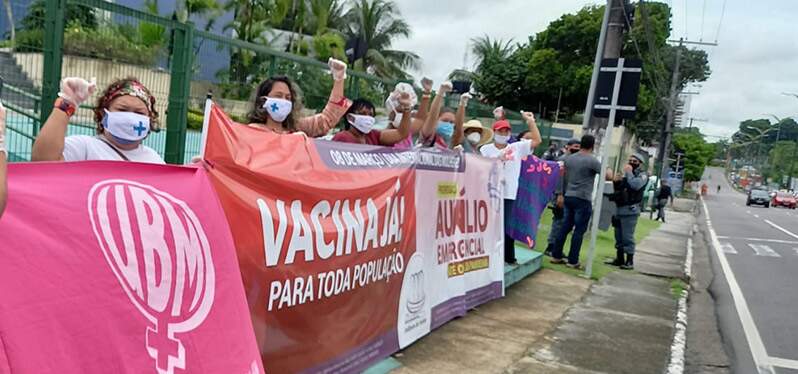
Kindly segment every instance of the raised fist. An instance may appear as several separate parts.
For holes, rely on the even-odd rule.
[[[450,81],[446,81],[442,83],[439,89],[439,93],[442,94],[446,94],[452,91],[453,87],[452,83]]]
[[[505,114],[503,106],[496,107],[493,111],[494,118],[497,120],[500,120],[504,118],[505,116]]]
[[[399,105],[397,109],[401,112],[409,111],[412,110],[413,106],[413,102],[411,97],[409,93],[403,93],[400,93],[398,97],[398,101]]]
[[[426,77],[425,77],[421,79],[421,84],[424,92],[427,93],[431,92],[433,84],[433,81],[430,79]]]
[[[60,87],[59,97],[76,106],[78,106],[85,102],[96,90],[96,79],[92,78],[90,82],[82,78],[76,77],[70,77],[62,79]]]
[[[521,114],[523,118],[526,122],[535,121],[535,117],[533,112],[529,112],[521,111]]]
[[[347,65],[345,62],[332,58],[328,58],[328,65],[334,80],[338,81],[346,79],[347,75],[346,76]]]
[[[469,100],[473,98],[473,96],[472,95],[468,93],[465,93],[460,96],[460,105],[462,106],[466,106]]]

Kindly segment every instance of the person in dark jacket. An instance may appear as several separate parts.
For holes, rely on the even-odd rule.
[[[655,198],[657,202],[657,207],[658,211],[656,220],[661,220],[664,224],[665,220],[665,208],[669,200],[672,205],[673,203],[673,198],[672,191],[670,187],[667,183],[667,181],[663,180],[660,188],[656,191]]]
[[[646,175],[643,171],[642,164],[644,159],[641,154],[636,153],[629,158],[628,164],[624,166],[623,173],[619,173],[614,180],[614,188],[615,192],[612,197],[617,209],[612,221],[615,233],[616,259],[607,263],[625,269],[630,270],[634,268],[634,259],[635,248],[634,235],[636,226],[640,213],[640,205],[643,199],[643,192],[648,180]]]

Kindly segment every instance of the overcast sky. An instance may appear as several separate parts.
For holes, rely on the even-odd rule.
[[[690,40],[718,41],[719,47],[702,47],[709,51],[712,74],[708,81],[690,90],[701,92],[692,101],[691,116],[709,121],[693,124],[700,127],[705,134],[717,136],[728,136],[738,128],[740,121],[750,118],[765,118],[764,113],[772,113],[779,117],[798,116],[798,99],[781,95],[782,91],[798,93],[798,25],[794,22],[798,16],[798,0],[770,0],[764,1],[728,0],[719,34],[717,33],[722,11],[724,0],[669,0],[674,10],[672,38],[686,37]],[[422,69],[416,76],[426,75],[440,83],[453,69],[462,67],[470,39],[486,34],[494,38],[524,42],[528,36],[540,31],[563,14],[576,11],[585,5],[604,2],[584,0],[496,0],[492,1],[460,0],[397,0],[401,11],[412,27],[413,35],[408,39],[395,41],[394,48],[415,51],[422,59]],[[470,55],[464,64],[471,69],[473,62]]]

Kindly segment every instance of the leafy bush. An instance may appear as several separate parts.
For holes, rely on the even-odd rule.
[[[346,60],[345,49],[345,42],[342,37],[334,33],[327,33],[315,36],[313,40],[313,47],[317,59],[321,61],[326,62],[331,57],[341,60]]]
[[[27,30],[22,30],[16,33],[16,38],[14,48],[15,52],[41,52],[43,48],[43,43],[44,29],[29,29]]]
[[[189,130],[195,130],[199,131],[202,130],[202,120],[205,114],[199,109],[195,109],[189,108],[186,116],[187,118],[186,125]]]
[[[162,50],[158,45],[148,47],[138,43],[124,32],[117,28],[102,26],[95,29],[87,29],[73,23],[65,30],[64,39],[64,50],[65,54],[97,58],[137,65],[152,66],[158,59]]]

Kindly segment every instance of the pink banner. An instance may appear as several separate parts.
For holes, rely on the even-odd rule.
[[[79,163],[12,164],[9,169],[9,203],[0,225],[0,373],[263,373],[232,240],[222,209],[203,169],[115,162],[85,162]]]

